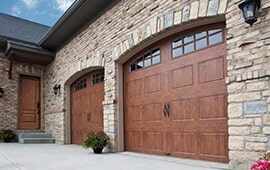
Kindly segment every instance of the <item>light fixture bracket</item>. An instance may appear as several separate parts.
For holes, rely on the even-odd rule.
[[[60,93],[61,85],[59,84],[55,84],[53,88],[53,91],[56,96],[58,93],[59,91]]]

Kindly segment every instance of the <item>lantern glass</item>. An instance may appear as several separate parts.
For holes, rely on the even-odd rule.
[[[257,9],[256,5],[253,1],[253,3],[247,4],[243,9],[244,14],[245,22],[251,25],[255,22],[257,21],[257,17],[256,13]]]
[[[244,19],[245,19],[245,22],[251,25],[253,25],[253,23],[257,21],[257,11],[260,7],[260,1],[258,0],[246,0],[240,4],[239,7],[242,10]]]
[[[0,97],[3,97],[4,95],[4,93],[3,88],[0,88]]]

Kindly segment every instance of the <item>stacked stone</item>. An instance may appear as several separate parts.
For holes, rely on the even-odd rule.
[[[25,63],[14,62],[11,72],[11,79],[9,79],[10,60],[0,54],[0,87],[2,87],[4,91],[4,95],[0,100],[0,129],[10,129],[14,130],[14,131],[18,129],[18,115],[19,113],[18,108],[19,102],[18,98],[19,88],[19,76],[20,74],[36,76],[42,77],[43,71],[43,67],[38,66],[34,65],[25,64]]]
[[[270,39],[270,29],[269,25],[270,19],[270,1],[263,1],[262,7],[258,16],[258,21],[251,27],[244,22],[241,11],[239,10],[237,5],[240,1],[231,1],[228,6],[226,17],[227,35],[227,46],[228,52],[227,61],[228,75],[227,79],[228,91],[229,143],[229,155],[231,167],[238,169],[249,169],[251,161],[257,160],[263,152],[270,149],[269,141],[270,127],[269,111],[270,107],[270,55],[269,51],[270,51],[269,43]]]

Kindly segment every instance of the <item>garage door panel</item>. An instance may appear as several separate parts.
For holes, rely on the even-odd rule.
[[[160,103],[154,103],[146,105],[145,104],[142,114],[142,120],[146,122],[161,122],[163,118],[163,115],[161,111],[162,111],[162,104]]]
[[[180,68],[175,69],[171,71],[172,79],[171,77],[172,81],[172,87],[173,89],[177,88],[186,87],[184,86],[189,86],[193,85],[193,66],[191,65],[189,66],[188,66]]]
[[[199,81],[200,83],[204,83],[218,80],[223,79],[224,79],[225,74],[224,73],[224,57],[219,57],[207,61],[201,62],[198,65],[199,71],[198,73],[199,77]]]
[[[176,133],[172,133],[172,145],[173,151],[172,149],[173,154],[183,154],[194,155],[196,154],[197,142],[196,133],[191,133],[183,132],[185,133],[177,132]]]
[[[127,123],[137,122],[141,122],[143,119],[142,120],[143,112],[143,106],[139,105],[135,106],[132,106],[128,107],[126,114],[125,113],[126,117]]]
[[[193,110],[194,104],[194,100],[190,99],[183,99],[185,100],[181,100],[173,101],[171,104],[170,111],[171,109],[170,116],[172,121],[192,121],[190,120],[195,119],[194,116],[195,115],[191,113],[195,112]]]
[[[227,140],[227,134],[223,133],[200,133],[200,154],[205,156],[212,157],[216,156],[220,156],[225,158],[227,155],[227,145],[223,142]],[[218,147],[212,147],[214,146],[220,146]]]
[[[130,97],[138,96],[142,95],[143,86],[142,85],[142,80],[140,79],[136,79],[138,80],[129,81],[127,84],[127,88],[129,93],[128,93]]]
[[[144,81],[143,87],[145,95],[146,94],[157,93],[161,91],[163,85],[162,76],[161,74],[156,74],[145,78]]]
[[[226,105],[225,107],[226,100],[225,95],[214,95],[212,96],[208,96],[199,98],[199,100],[200,106],[199,104],[200,110],[200,119],[215,118],[225,118],[227,117],[225,112],[226,110]]]
[[[131,151],[135,151],[142,152],[143,150],[143,142],[144,144],[143,138],[144,140],[143,132],[139,131],[125,131],[125,140],[126,140],[125,144],[125,148]]]
[[[103,117],[103,113],[101,109],[100,111],[96,112],[95,111],[87,113],[86,113],[84,118],[87,122],[96,123],[100,123],[100,119],[101,121]]]
[[[144,137],[143,144],[146,151],[146,152],[151,153],[158,153],[156,154],[163,152],[163,134],[162,132],[148,131],[144,133]]]

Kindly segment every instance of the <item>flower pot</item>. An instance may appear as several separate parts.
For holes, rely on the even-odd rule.
[[[93,148],[94,153],[98,154],[102,153],[103,148]]]

